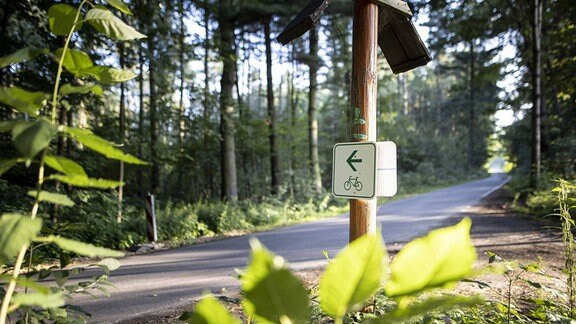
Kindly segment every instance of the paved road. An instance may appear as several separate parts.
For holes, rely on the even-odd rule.
[[[157,313],[174,306],[190,303],[207,291],[218,293],[224,289],[230,291],[238,288],[238,282],[235,278],[234,268],[245,268],[249,253],[248,237],[236,237],[194,246],[123,258],[121,268],[114,272],[111,279],[119,289],[113,289],[111,298],[87,299],[74,300],[93,316],[90,322],[105,323],[117,322],[149,313]],[[388,245],[399,242],[404,242],[421,235],[441,224],[443,220],[476,204],[485,196],[498,188],[507,181],[507,177],[501,174],[494,174],[489,178],[443,189],[414,197],[391,202],[379,207],[377,219],[381,227],[384,240]],[[254,235],[270,250],[288,259],[292,268],[297,269],[310,268],[326,264],[322,253],[325,249],[332,257],[347,244],[348,236],[348,214],[337,217],[288,227]]]

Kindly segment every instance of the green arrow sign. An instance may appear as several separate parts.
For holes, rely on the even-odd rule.
[[[350,155],[346,161],[350,167],[351,167],[353,171],[357,171],[357,170],[353,164],[354,163],[361,163],[362,161],[362,159],[360,159],[354,158],[357,152],[357,150],[354,150]]]

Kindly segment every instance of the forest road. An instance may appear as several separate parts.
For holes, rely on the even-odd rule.
[[[110,279],[118,289],[111,288],[111,297],[94,299],[82,296],[73,302],[92,314],[91,323],[107,323],[130,322],[131,318],[141,317],[146,314],[159,314],[171,308],[189,304],[207,292],[218,294],[228,291],[238,291],[239,285],[234,268],[245,269],[249,256],[249,237],[256,237],[271,251],[286,258],[293,269],[300,270],[324,266],[327,262],[321,251],[327,251],[332,258],[348,243],[348,214],[335,217],[246,236],[229,238],[182,248],[126,257],[121,259],[122,267],[113,272]],[[501,173],[494,173],[488,178],[442,189],[417,196],[387,203],[379,206],[377,220],[384,240],[389,247],[412,239],[442,225],[444,220],[478,203],[481,199],[499,188],[507,182],[510,177]]]

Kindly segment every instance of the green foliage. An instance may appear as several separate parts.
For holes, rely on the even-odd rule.
[[[114,188],[122,183],[117,181],[89,178],[82,166],[71,159],[51,154],[51,144],[59,132],[67,134],[83,145],[106,157],[134,164],[146,164],[140,160],[115,148],[112,144],[86,130],[76,129],[57,124],[57,110],[61,104],[63,110],[67,103],[58,101],[67,95],[90,93],[101,94],[102,88],[94,83],[78,86],[65,85],[60,88],[62,67],[80,78],[90,76],[103,83],[122,82],[136,76],[131,72],[113,68],[96,66],[87,53],[69,48],[72,34],[82,27],[82,20],[87,21],[97,29],[116,39],[132,39],[145,37],[104,9],[93,9],[83,16],[83,6],[89,2],[83,1],[78,8],[64,4],[55,4],[48,11],[49,27],[51,32],[58,36],[66,36],[64,47],[56,51],[55,58],[59,64],[52,99],[51,106],[47,106],[49,95],[42,92],[30,92],[15,86],[0,88],[0,103],[36,118],[30,121],[26,115],[25,120],[14,119],[0,123],[0,132],[10,132],[12,145],[20,156],[0,162],[0,173],[4,173],[18,163],[23,162],[28,169],[34,161],[38,165],[36,189],[27,193],[34,198],[31,214],[25,216],[17,213],[4,213],[0,219],[0,286],[2,293],[2,301],[0,311],[0,322],[4,324],[9,313],[20,312],[19,317],[31,322],[74,322],[68,315],[68,309],[65,305],[65,298],[77,293],[90,293],[89,289],[98,289],[107,294],[106,286],[108,273],[119,266],[118,262],[107,259],[95,264],[106,273],[89,280],[66,286],[70,274],[77,274],[81,270],[41,270],[38,279],[53,275],[60,289],[47,288],[31,279],[31,268],[21,274],[24,259],[27,249],[30,259],[29,267],[33,267],[35,243],[41,246],[54,245],[59,253],[61,268],[66,267],[70,260],[70,254],[92,257],[121,257],[123,253],[57,235],[46,235],[50,230],[50,222],[43,222],[38,216],[42,201],[65,207],[74,205],[74,201],[67,195],[42,190],[46,180],[55,180],[76,186],[98,188]],[[0,58],[0,68],[29,61],[48,51],[29,47]],[[112,1],[112,5],[122,11],[130,11],[119,1]],[[46,165],[60,173],[45,175]],[[2,275],[9,270],[12,276]],[[17,285],[27,290],[16,290]]]
[[[576,260],[574,255],[575,247],[574,236],[573,232],[576,226],[574,219],[574,207],[576,207],[576,185],[563,179],[558,180],[558,186],[552,190],[557,194],[558,212],[562,224],[562,228],[565,258],[565,271],[567,274],[566,285],[568,298],[569,312],[570,319],[576,319]]]
[[[16,214],[3,214],[0,218],[0,264],[4,264],[9,260],[13,259],[19,252],[23,246],[28,246],[40,231],[42,224],[41,220],[37,219],[33,219],[27,216]]]
[[[302,283],[286,267],[285,261],[281,257],[272,255],[256,240],[251,240],[252,254],[250,264],[241,278],[244,295],[243,305],[248,315],[263,323],[300,323],[306,320],[309,313],[308,294]]]
[[[207,294],[195,307],[194,312],[184,313],[179,319],[188,323],[203,324],[238,324],[241,322],[229,314],[224,306],[218,302],[219,301],[212,296]]]
[[[87,12],[84,18],[85,21],[92,25],[95,29],[113,39],[122,41],[138,39],[147,37],[128,25],[118,18],[110,11],[97,8],[94,8]]]
[[[380,237],[375,235],[366,235],[354,241],[333,260],[328,266],[319,283],[319,291],[320,303],[324,311],[329,315],[337,319],[341,319],[348,312],[363,302],[372,295],[379,289],[383,275],[386,270],[384,266],[384,262],[386,255]]]
[[[43,49],[32,47],[26,47],[15,52],[7,56],[0,58],[0,69],[9,66],[9,65],[21,63],[32,60],[38,56],[43,54],[47,54],[49,52],[47,49]]]
[[[46,105],[49,95],[41,92],[30,92],[17,87],[0,87],[0,102],[11,107],[20,112],[27,113],[34,116],[37,116],[40,109]],[[6,129],[1,131],[7,131]]]
[[[469,237],[471,222],[470,218],[466,218],[455,226],[432,231],[427,236],[415,240],[407,244],[398,254],[391,265],[392,276],[385,286],[386,294],[390,296],[400,296],[454,282],[467,275],[472,269],[473,264],[476,259],[476,254]],[[459,244],[453,244],[456,240]]]
[[[470,220],[466,219],[457,225],[437,230],[408,244],[399,254],[410,255],[415,252],[429,253],[422,248],[427,244],[442,244],[449,241],[452,245],[464,247],[447,251],[445,246],[439,248],[444,251],[439,258],[427,258],[428,263],[424,268],[409,269],[413,279],[426,284],[415,287],[407,281],[396,282],[394,287],[398,302],[384,314],[365,316],[366,322],[381,323],[403,322],[409,319],[427,316],[434,312],[446,312],[455,308],[465,308],[482,304],[481,298],[448,295],[438,296],[423,294],[430,293],[433,289],[459,280],[468,275],[475,260],[475,254],[469,238]],[[382,287],[386,291],[387,283],[394,278],[400,278],[407,269],[402,266],[390,266],[390,273],[385,272],[387,259],[381,239],[375,235],[365,235],[345,247],[329,265],[320,280],[319,292],[320,304],[326,315],[332,317],[336,323],[343,323],[344,315],[350,315],[353,307],[365,305]],[[303,323],[310,319],[309,302],[311,298],[300,282],[287,268],[283,259],[270,253],[256,241],[252,241],[252,257],[246,271],[241,277],[244,295],[243,302],[244,309],[249,317],[263,323]],[[200,302],[194,312],[183,315],[182,319],[192,323],[197,320],[201,323],[215,323],[216,315],[223,312],[222,306],[211,297]],[[454,266],[458,269],[445,274],[436,273],[432,278],[425,268],[429,266],[438,271],[450,270],[445,266]],[[322,315],[312,313],[321,322]],[[407,303],[409,298],[414,303]]]

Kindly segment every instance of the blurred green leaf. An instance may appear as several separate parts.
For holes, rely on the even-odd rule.
[[[394,323],[406,323],[415,318],[424,316],[432,312],[445,312],[455,308],[464,308],[477,306],[485,302],[482,298],[475,296],[471,297],[463,296],[454,296],[444,295],[446,296],[434,297],[430,297],[419,303],[414,303],[399,307],[395,310],[381,317],[377,320],[370,321],[367,323],[377,323],[381,324]]]
[[[80,22],[74,27],[74,22],[76,14],[78,9],[69,5],[63,4],[55,4],[50,7],[48,11],[49,25],[50,31],[56,35],[61,36],[66,36],[72,31],[73,27],[75,31],[82,27]]]
[[[319,288],[319,295],[321,307],[327,314],[336,318],[341,318],[351,309],[371,296],[379,289],[384,273],[384,258],[386,254],[381,239],[379,235],[365,235],[352,242],[335,257],[328,265],[325,272],[320,279]]]
[[[84,71],[94,66],[93,62],[87,53],[77,50],[71,49],[67,49],[63,61],[63,65],[66,70],[78,76],[82,76],[84,73]],[[56,56],[59,60],[62,56],[64,48],[59,48],[56,52]]]
[[[91,92],[96,95],[101,96],[103,95],[103,90],[101,86],[100,85],[92,84],[88,84],[80,86],[73,86],[70,84],[65,84],[60,88],[60,92],[62,96],[64,96],[72,94],[85,94]]]
[[[52,139],[57,133],[57,128],[49,122],[43,119],[37,119],[37,121],[17,124],[12,130],[12,141],[15,147],[22,155],[25,159],[30,160],[47,147]]]
[[[87,75],[94,77],[98,81],[104,84],[108,84],[124,82],[132,79],[136,77],[136,74],[129,70],[116,69],[116,68],[100,66],[94,66],[83,71]]]
[[[75,175],[87,177],[86,173],[82,166],[70,159],[61,156],[57,156],[47,155],[45,158],[45,163],[53,169],[67,175]]]
[[[308,292],[298,278],[295,277],[285,266],[284,260],[280,256],[275,256],[269,252],[256,240],[251,240],[252,254],[251,260],[243,277],[241,278],[244,295],[243,305],[247,313],[255,317],[258,322],[285,323],[304,323],[308,318],[309,310],[309,301]]]
[[[117,17],[110,11],[97,8],[95,8],[88,11],[84,19],[84,20],[92,25],[95,29],[111,38],[115,40],[130,40],[144,38],[147,36],[140,33]]]
[[[17,87],[0,87],[0,102],[11,107],[20,112],[29,114],[33,116],[37,116],[40,109],[46,105],[49,95],[42,92],[30,92]]]
[[[22,159],[10,159],[8,160],[0,160],[0,176],[6,172],[16,164],[23,161]]]
[[[19,305],[36,306],[47,309],[52,308],[60,307],[65,305],[65,300],[63,295],[59,292],[46,294],[38,292],[36,293],[17,293],[12,296],[11,303]]]
[[[0,264],[5,264],[5,262],[15,257],[24,246],[28,246],[41,230],[42,222],[40,219],[33,219],[27,216],[16,214],[3,214],[0,218]]]
[[[94,134],[88,130],[70,127],[65,127],[64,132],[70,135],[75,139],[90,149],[99,153],[108,158],[122,161],[131,164],[145,165],[147,163],[129,154],[123,152],[115,147],[108,141]]]
[[[72,252],[81,255],[89,257],[120,257],[125,256],[123,252],[113,250],[105,248],[99,247],[86,243],[75,240],[65,238],[58,236],[51,235],[46,237],[38,237],[33,241],[44,243],[54,243],[64,250]]]
[[[416,239],[408,243],[397,255],[391,265],[391,276],[385,287],[386,295],[390,297],[406,295],[417,293],[427,289],[437,287],[460,280],[471,272],[476,258],[475,250],[470,239],[470,233],[471,222],[470,218],[465,218],[456,225],[432,231],[424,237]]]
[[[39,201],[42,201],[69,207],[74,205],[74,202],[67,196],[63,194],[47,192],[45,191],[41,191],[39,195]],[[37,194],[37,191],[33,190],[26,193],[31,197],[35,198]]]
[[[106,0],[109,5],[115,8],[123,13],[128,15],[132,15],[132,13],[125,3],[121,0]]]
[[[116,259],[111,258],[108,258],[104,259],[95,264],[96,266],[107,269],[107,272],[117,270],[121,265],[120,261],[119,261]]]
[[[19,50],[9,55],[0,58],[0,69],[10,65],[24,62],[32,60],[41,54],[45,54],[50,51],[47,49],[43,49],[32,47],[27,47]]]
[[[103,189],[113,189],[125,184],[124,182],[116,181],[112,180],[89,178],[85,176],[75,175],[70,175],[52,174],[47,179],[55,180],[63,182],[77,187],[81,187]]]
[[[240,321],[229,314],[227,310],[217,299],[210,295],[203,298],[196,306],[193,312],[186,312],[178,319],[187,323],[202,324],[240,324]]]

